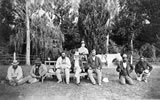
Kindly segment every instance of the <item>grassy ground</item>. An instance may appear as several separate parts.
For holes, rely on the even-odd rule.
[[[81,81],[81,85],[79,86],[75,85],[73,80],[71,80],[71,84],[67,85],[63,83],[58,84],[56,83],[57,79],[51,80],[47,80],[43,83],[27,84],[27,83],[23,85],[14,87],[10,86],[7,84],[0,84],[0,100],[132,100],[153,99],[158,99],[160,100],[160,76],[159,78],[160,73],[160,69],[156,68],[153,70],[148,83],[140,82],[136,82],[138,81],[134,80],[135,84],[135,85],[132,86],[128,85],[120,85],[118,81],[118,72],[117,74],[114,68],[110,68],[108,69],[104,69],[103,71],[103,75],[104,77],[108,77],[110,82],[108,83],[103,83],[102,86],[94,85],[91,84],[89,80],[83,79]],[[5,79],[6,73],[8,66],[2,66],[1,64],[0,69],[0,80],[1,80]],[[26,66],[23,66],[25,76],[26,74],[27,76],[30,68],[31,67]],[[134,78],[135,80],[135,75],[136,74],[132,73],[133,80]]]

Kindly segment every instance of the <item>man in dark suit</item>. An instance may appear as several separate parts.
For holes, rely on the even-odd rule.
[[[88,73],[89,77],[93,85],[97,84],[96,83],[96,82],[93,76],[93,72],[95,72],[97,76],[99,86],[100,84],[101,86],[102,72],[102,64],[100,58],[96,57],[96,51],[94,50],[92,50],[90,57],[88,59],[88,68],[89,66]]]
[[[140,81],[148,82],[147,81],[147,80],[150,75],[150,73],[152,70],[153,69],[151,65],[146,61],[145,60],[143,57],[140,57],[140,61],[135,65],[135,72],[137,76],[137,80]]]
[[[119,72],[119,79],[121,84],[123,85],[127,83],[131,85],[133,85],[133,81],[131,77],[130,78],[130,74],[133,70],[133,66],[128,62],[127,55],[125,54],[124,53],[122,57],[123,59],[123,60],[119,62],[117,67],[116,71]]]

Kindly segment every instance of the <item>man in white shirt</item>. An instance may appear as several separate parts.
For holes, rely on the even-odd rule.
[[[66,79],[66,83],[69,84],[70,73],[71,63],[69,58],[67,57],[66,56],[65,52],[62,52],[61,56],[57,59],[56,66],[57,71],[56,69],[56,75],[58,79],[58,82],[57,83],[63,82],[62,81],[61,73],[64,72],[65,74]]]
[[[7,77],[6,77],[9,82],[10,85],[15,86],[20,84],[23,79],[23,72],[21,66],[17,65],[20,63],[16,60],[14,60],[12,64],[8,69],[7,73]]]
[[[79,85],[80,83],[80,74],[82,71],[83,67],[82,62],[79,56],[79,52],[75,52],[74,57],[74,62],[73,60],[74,65],[74,69],[76,81],[76,84]]]
[[[81,46],[78,50],[79,54],[82,55],[82,59],[85,58],[83,59],[87,60],[87,55],[89,54],[88,50],[85,46],[85,44],[83,40],[81,43]]]

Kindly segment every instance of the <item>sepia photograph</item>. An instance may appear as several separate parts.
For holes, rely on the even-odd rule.
[[[160,0],[0,0],[0,100],[160,100],[160,21]]]

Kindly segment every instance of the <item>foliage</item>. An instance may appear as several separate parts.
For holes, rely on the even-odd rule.
[[[149,58],[153,57],[152,47],[153,46],[148,43],[147,43],[141,47],[140,51],[140,55],[144,56],[145,57]]]
[[[31,39],[31,54],[39,55],[45,52],[53,51],[53,48],[57,48],[64,49],[68,50],[77,48],[80,46],[80,42],[83,38],[89,51],[94,48],[97,50],[97,53],[105,53],[106,45],[106,35],[110,33],[110,41],[109,52],[112,53],[118,52],[120,50],[130,53],[131,49],[130,44],[131,39],[133,39],[134,47],[135,51],[139,51],[146,43],[153,45],[159,50],[160,46],[159,45],[160,38],[159,40],[160,11],[159,4],[160,4],[159,0],[97,0],[31,0],[30,3],[29,11]],[[0,37],[1,41],[4,41],[7,45],[10,40],[10,45],[11,51],[17,51],[18,53],[25,54],[26,40],[26,21],[25,14],[26,16],[25,5],[26,4],[25,0],[1,0],[0,4],[0,35],[4,37]],[[150,50],[148,50],[146,55],[151,56]],[[146,25],[145,20],[149,20],[150,24]],[[46,57],[51,54],[46,53],[42,55]]]
[[[99,53],[105,53],[106,50],[104,48],[106,47],[105,44],[107,32],[108,27],[109,29],[108,23],[110,23],[111,22],[107,22],[109,18],[115,17],[116,10],[115,8],[120,6],[118,5],[114,5],[112,4],[117,3],[116,0],[110,0],[112,1],[110,7],[109,4],[111,2],[107,2],[104,0],[87,0],[82,0],[80,4],[79,15],[79,29],[81,37],[84,38],[85,41],[89,50],[93,49],[94,47],[98,52]],[[113,12],[109,12],[110,9]],[[111,5],[113,9],[110,8]]]
[[[12,5],[12,1],[11,3],[12,0],[1,0],[0,5],[0,33],[1,37],[0,38],[1,42],[0,40],[0,44],[4,42],[4,43],[7,42],[8,44],[9,39],[9,35],[14,32],[12,30],[12,26],[14,23],[14,16],[12,11],[14,10]]]

